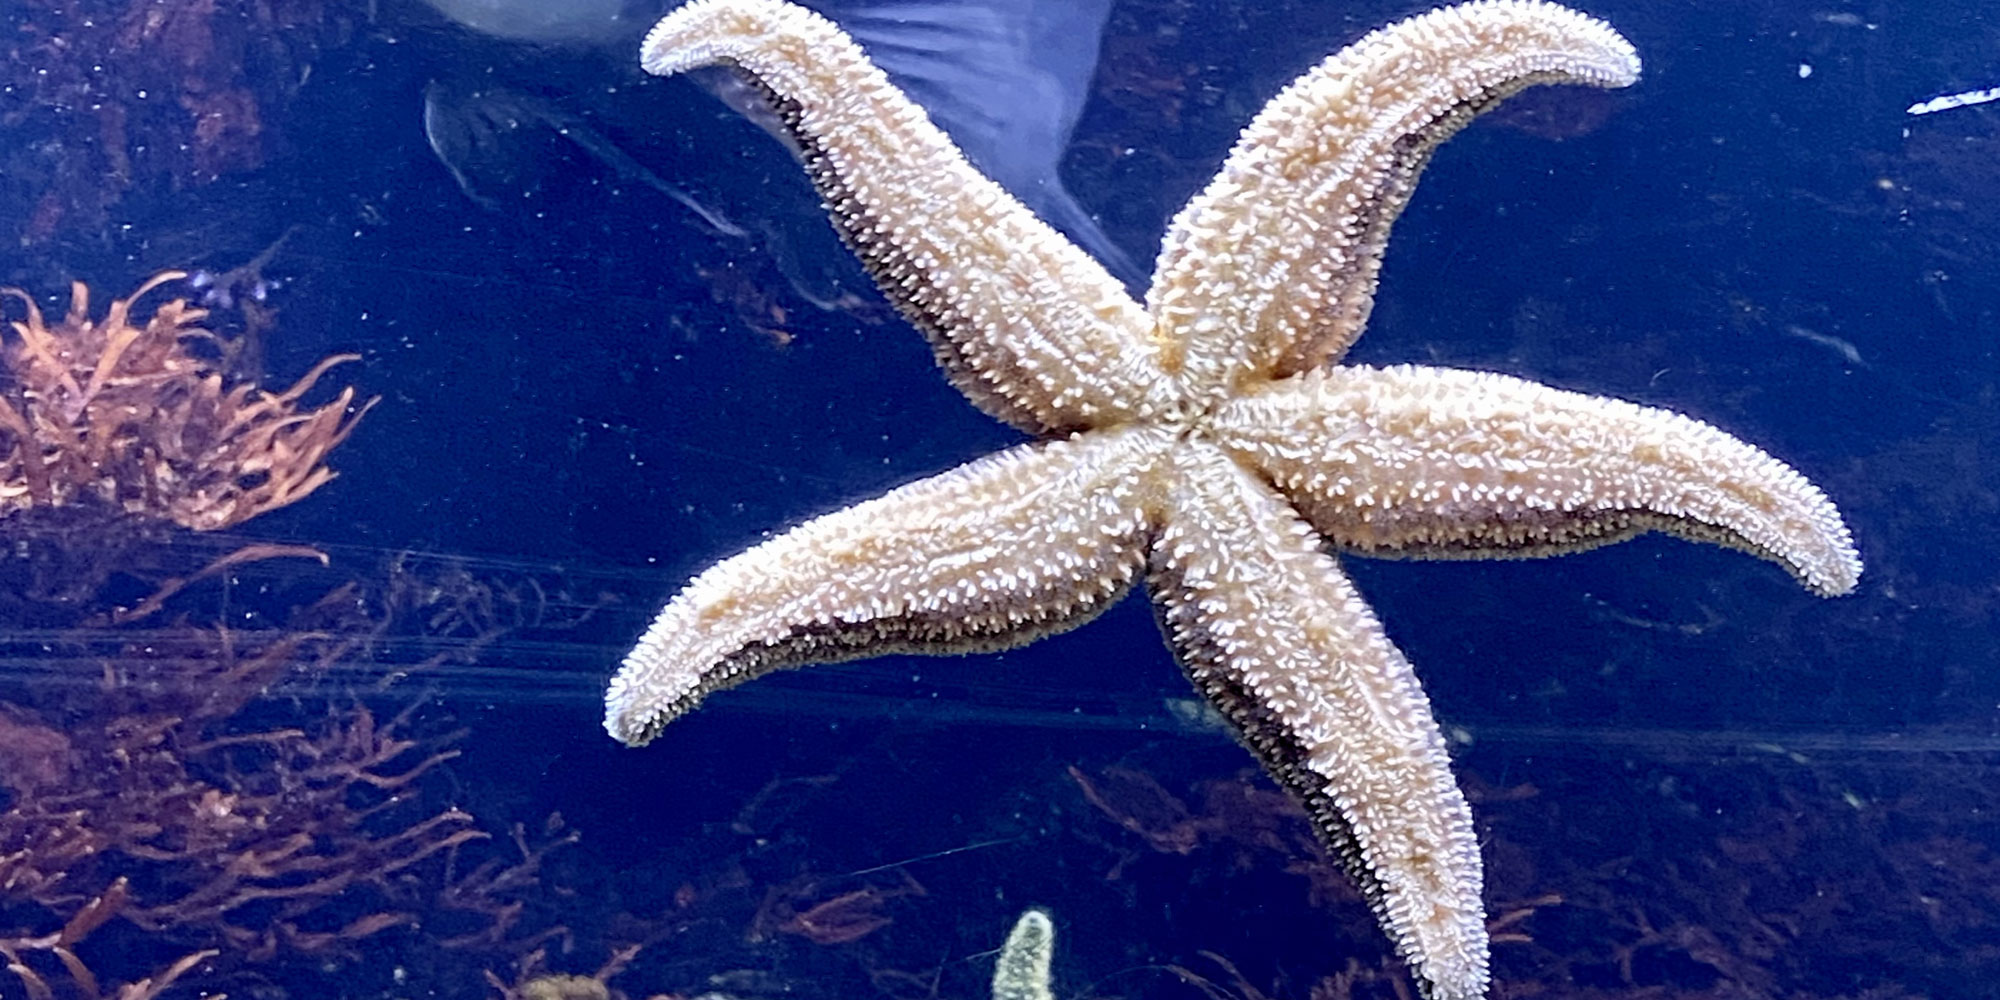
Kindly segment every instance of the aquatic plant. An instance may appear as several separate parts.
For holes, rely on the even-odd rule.
[[[0,996],[134,1000],[198,990],[211,994],[415,949],[461,980],[496,958],[512,959],[565,932],[539,911],[544,858],[577,838],[554,815],[533,834],[516,824],[510,845],[460,807],[438,768],[459,753],[449,718],[417,717],[418,703],[390,716],[345,693],[310,694],[401,622],[366,594],[386,582],[344,580],[286,611],[299,586],[283,587],[305,546],[252,545],[215,561],[229,570],[164,581],[159,592],[99,625],[0,632],[0,660],[39,667],[0,674]],[[243,589],[282,597],[254,608],[216,593]],[[202,548],[208,539],[183,532],[169,549]],[[339,580],[322,555],[308,580]],[[226,606],[236,627],[212,625]]]
[[[305,496],[332,476],[322,461],[359,419],[351,388],[316,410],[297,403],[327,369],[351,356],[328,358],[282,394],[230,377],[252,344],[200,328],[203,311],[175,298],[141,322],[131,304],[169,272],[93,318],[81,285],[65,317],[51,322],[32,302],[0,350],[8,380],[0,385],[0,535],[9,541],[0,576],[0,698],[0,994],[38,1000],[153,997],[262,991],[360,959],[418,955],[429,978],[456,982],[568,932],[544,913],[543,859],[576,839],[554,815],[534,835],[515,823],[511,843],[460,806],[437,766],[458,755],[452,719],[415,715],[424,700],[400,697],[385,712],[354,695],[357,677],[415,644],[446,646],[424,662],[460,662],[508,631],[559,617],[543,605],[565,597],[531,580],[522,594],[456,567],[399,556],[358,574],[313,545],[249,541],[193,530],[226,527]]]
[[[0,35],[0,91],[9,97],[1,113],[10,141],[0,151],[0,217],[7,244],[29,247],[76,238],[103,240],[113,210],[132,194],[172,191],[181,196],[226,177],[253,171],[287,147],[286,113],[308,80],[320,54],[353,38],[365,12],[320,0],[270,0],[230,5],[209,0],[23,0],[6,5],[7,31]]]
[[[228,964],[286,953],[336,955],[389,928],[416,923],[406,874],[429,857],[485,835],[461,809],[433,809],[410,801],[417,780],[456,752],[435,740],[407,737],[405,720],[379,722],[365,706],[342,708],[311,727],[246,724],[240,715],[272,681],[298,663],[340,654],[340,643],[300,633],[248,635],[185,626],[151,631],[103,659],[96,685],[63,698],[30,689],[24,703],[0,702],[0,763],[9,804],[0,814],[0,950],[10,974],[31,997],[48,997],[66,979],[81,996],[103,995],[92,964],[164,959],[175,978],[219,959]],[[80,945],[116,920],[118,942],[89,955]]]
[[[1738,753],[1705,754],[1685,733],[1677,741],[1603,756],[1590,747],[1566,757],[1557,782],[1498,787],[1469,774],[1468,792],[1490,818],[1481,833],[1494,873],[1489,933],[1496,946],[1495,997],[1684,1000],[1886,1000],[1987,995],[1964,986],[2000,968],[2000,855],[1992,849],[2000,817],[1980,756],[1904,745],[1887,754],[1834,745],[1813,756],[1772,744]],[[1242,899],[1263,907],[1262,926],[1325,920],[1342,940],[1366,941],[1364,904],[1313,843],[1305,816],[1254,776],[1191,779],[1176,765],[1073,768],[1074,802],[1100,815],[1106,884],[1126,886],[1130,910],[1159,905],[1153,886],[1172,885],[1168,899],[1199,898],[1223,912]],[[1352,945],[1329,965],[1316,958],[1301,964],[1285,940],[1254,932],[1233,937],[1226,926],[1208,930],[1201,962],[1167,967],[1209,1000],[1259,1000],[1302,995],[1314,1000],[1405,1000],[1415,994],[1389,954]],[[1287,877],[1303,877],[1306,892],[1285,892]],[[1605,806],[1606,788],[1624,793]]]
[[[0,518],[36,508],[96,507],[114,514],[168,522],[199,531],[226,528],[303,498],[334,477],[323,461],[373,402],[356,407],[351,386],[315,410],[299,402],[329,368],[358,357],[347,353],[326,358],[284,392],[271,393],[247,382],[230,383],[223,375],[235,344],[199,326],[207,312],[178,297],[167,302],[142,323],[132,317],[133,302],[152,289],[185,277],[167,270],[144,282],[131,296],[113,301],[102,319],[91,319],[87,286],[75,282],[66,315],[50,324],[33,298],[17,288],[4,291],[26,305],[26,317],[9,324],[14,335],[0,345],[0,495]]]

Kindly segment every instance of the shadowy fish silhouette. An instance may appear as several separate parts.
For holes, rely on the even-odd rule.
[[[961,147],[973,163],[1129,283],[1145,277],[1139,268],[1062,185],[1058,168],[1090,92],[1111,0],[804,0],[808,5],[840,23]],[[740,235],[744,231],[634,159],[601,133],[547,100],[486,81],[475,87],[434,80],[425,93],[425,129],[432,148],[470,198],[496,208],[503,193],[533,179],[536,143],[554,145],[550,133],[602,163],[622,178],[666,193],[719,231]],[[426,0],[433,8],[468,28],[496,37],[548,45],[599,47],[630,63],[641,35],[664,5],[614,0],[578,0],[560,5],[541,0]],[[770,129],[771,111],[727,72],[699,76],[697,80],[732,107]]]
[[[425,0],[428,5],[458,23],[483,34],[506,39],[551,44],[574,43],[610,43],[647,27],[657,14],[644,11],[627,0]]]
[[[532,196],[544,176],[562,167],[564,147],[573,147],[610,170],[620,180],[647,186],[679,203],[717,233],[742,237],[746,231],[643,165],[577,115],[565,111],[550,100],[496,85],[465,89],[445,80],[433,80],[425,87],[423,124],[428,144],[468,198],[486,208],[501,211],[503,198]]]

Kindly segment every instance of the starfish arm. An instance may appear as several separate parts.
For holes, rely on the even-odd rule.
[[[1141,478],[1170,440],[1158,431],[1133,428],[1016,447],[813,520],[711,567],[675,595],[624,661],[607,694],[606,729],[630,745],[644,744],[706,694],[782,667],[899,652],[957,652],[1011,646],[1075,626],[1098,613],[1128,588],[1142,562],[1151,522],[1135,495]]]
[[[1355,878],[1399,951],[1437,1000],[1469,1000],[1485,995],[1488,947],[1481,897],[1482,870],[1468,805],[1451,778],[1445,746],[1414,672],[1316,536],[1281,497],[1216,448],[1196,443],[1181,450],[1161,532],[1150,559],[1149,584],[1162,625],[1192,681],[1235,725],[1274,776],[1303,802],[1319,834]]]
[[[929,337],[941,365],[958,389],[984,411],[1032,433],[1054,433],[1143,416],[1172,392],[1150,337],[1151,320],[1105,269],[969,164],[948,137],[834,24],[812,11],[776,0],[697,0],[665,16],[652,30],[640,51],[643,69],[663,76],[714,63],[733,66],[767,95],[790,133],[840,232],[888,297]]]
[[[1656,530],[1737,547],[1781,564],[1816,593],[1832,596],[1853,590],[1862,568],[1849,531],[1833,504],[1801,474],[1757,448],[1703,422],[1662,409],[1580,394],[1494,373],[1397,365],[1389,368],[1335,367],[1273,383],[1228,404],[1217,415],[1215,431],[1227,450],[1268,477],[1326,537],[1342,548],[1371,554],[1428,557],[1534,556],[1574,551]]]
[[[1054,1000],[1051,972],[1055,934],[1052,920],[1045,910],[1029,909],[1021,914],[999,951],[991,987],[991,1000]]]
[[[1636,81],[1640,62],[1628,42],[1599,20],[1538,0],[1484,0],[1422,14],[1373,32],[1306,73],[1270,102],[1244,132],[1216,178],[1176,216],[1168,229],[1147,301],[1163,342],[1174,343],[1192,392],[1203,395],[1225,392],[1233,382],[1288,375],[1320,365],[1344,352],[1365,327],[1391,223],[1401,212],[1434,148],[1480,113],[1532,84],[1560,82],[1619,87]]]

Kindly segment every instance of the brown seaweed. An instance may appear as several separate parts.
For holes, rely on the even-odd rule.
[[[0,345],[0,364],[8,378],[0,390],[0,518],[22,511],[83,507],[205,531],[227,528],[305,497],[334,477],[324,459],[350,432],[372,402],[357,407],[351,386],[317,409],[300,402],[329,369],[359,356],[327,357],[284,392],[268,392],[248,382],[230,384],[222,374],[231,344],[198,325],[207,312],[175,297],[142,323],[131,315],[134,301],[146,292],[185,276],[168,270],[144,282],[131,296],[113,301],[102,318],[91,318],[87,286],[75,283],[66,315],[51,324],[31,296],[15,288],[3,292],[25,304],[26,318],[9,323],[14,335]]]
[[[10,223],[7,241],[25,247],[79,238],[102,238],[115,207],[137,192],[183,192],[260,167],[285,147],[284,113],[309,78],[320,53],[353,37],[359,12],[319,0],[260,0],[223,4],[216,0],[18,0],[8,6],[8,30],[0,39],[0,90],[9,96],[0,113],[11,140],[0,152],[0,206]]]
[[[460,952],[466,969],[532,952],[567,932],[536,907],[546,856],[576,840],[555,816],[534,836],[516,827],[512,855],[490,849],[491,835],[473,815],[440,795],[441,767],[460,753],[447,718],[418,721],[413,707],[388,718],[352,697],[302,698],[298,691],[366,648],[372,634],[368,621],[323,629],[197,625],[206,591],[229,585],[211,572],[167,585],[130,615],[93,625],[7,637],[40,645],[47,674],[0,677],[0,981],[33,998],[139,998],[219,989],[289,967],[333,968],[378,952],[388,938]],[[251,545],[218,559],[235,573],[268,567],[291,547]],[[303,621],[330,621],[329,612],[355,604],[351,580],[291,615]]]

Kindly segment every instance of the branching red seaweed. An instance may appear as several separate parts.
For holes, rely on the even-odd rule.
[[[8,378],[0,393],[0,518],[18,511],[82,506],[204,530],[224,529],[303,498],[334,477],[324,458],[350,433],[369,403],[356,408],[352,387],[319,408],[301,408],[300,400],[332,366],[357,358],[341,354],[325,359],[285,392],[271,393],[249,383],[226,384],[215,355],[218,337],[197,325],[207,313],[176,297],[142,323],[132,316],[133,302],[146,292],[183,276],[169,270],[153,277],[128,297],[114,301],[100,320],[90,316],[88,289],[77,282],[66,315],[50,324],[33,298],[16,288],[4,291],[25,305],[26,318],[10,323],[14,336],[0,344],[0,364]]]

